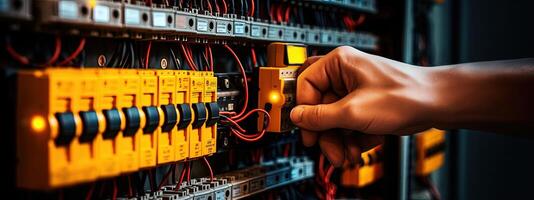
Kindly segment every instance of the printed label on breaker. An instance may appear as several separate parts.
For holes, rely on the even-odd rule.
[[[166,14],[161,12],[153,12],[153,26],[158,27],[165,27],[166,25]]]
[[[257,26],[252,26],[251,29],[251,35],[254,37],[260,37],[261,35],[261,28]]]
[[[208,21],[205,19],[197,19],[197,31],[201,31],[206,32],[208,31]]]
[[[100,5],[96,5],[93,10],[93,17],[95,22],[109,22],[110,20],[110,8],[107,6]]]
[[[74,19],[78,17],[78,6],[76,2],[72,1],[60,1],[59,4],[59,17],[64,18],[70,19]]]
[[[133,25],[140,24],[140,11],[136,9],[132,9],[126,8],[125,11],[125,24],[131,24]]]
[[[175,19],[176,21],[176,28],[185,29],[187,26],[187,17],[183,15],[176,15]]]
[[[269,32],[269,38],[279,38],[282,36],[278,34],[280,33],[279,32],[282,30],[278,28],[270,28],[268,32]]]
[[[217,23],[217,33],[226,33],[227,31],[227,27],[228,23]]]
[[[234,25],[234,31],[235,29],[234,33],[237,34],[245,34],[245,24],[240,22],[235,22]]]

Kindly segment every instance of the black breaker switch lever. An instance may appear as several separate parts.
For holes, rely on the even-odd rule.
[[[164,122],[161,128],[163,132],[168,132],[172,130],[177,123],[177,114],[174,105],[170,104],[166,105],[162,105],[161,107],[164,113]]]
[[[96,137],[99,130],[99,124],[97,114],[95,111],[81,111],[79,113],[82,123],[83,128],[81,136],[79,137],[79,141],[83,143],[84,142],[91,142]]]
[[[143,130],[144,133],[149,134],[153,133],[157,128],[159,124],[160,120],[159,114],[157,108],[158,107],[150,106],[145,106],[141,108],[145,114],[146,118],[146,124]]]
[[[58,122],[59,127],[58,134],[54,141],[57,146],[62,146],[67,145],[72,141],[75,136],[76,132],[76,126],[74,116],[72,112],[65,112],[61,113],[56,113],[55,116]]]
[[[206,103],[206,107],[208,112],[208,118],[207,116],[206,126],[211,126],[215,125],[218,121],[220,117],[219,114],[219,107],[217,103],[218,102],[209,102],[211,103]]]
[[[192,106],[194,113],[195,118],[192,124],[192,127],[195,128],[200,128],[205,123],[206,119],[206,108],[204,104],[205,103],[193,103]]]
[[[139,109],[138,111],[137,107],[131,107],[129,108],[123,108],[123,110],[126,120],[126,126],[123,132],[123,135],[126,136],[133,136],[136,134],[140,127],[140,118]]]
[[[119,112],[117,109],[111,109],[107,110],[103,110],[103,113],[105,118],[106,124],[106,128],[103,135],[104,139],[112,139],[116,137],[121,128],[121,120]]]
[[[192,119],[192,115],[190,106],[187,104],[180,104],[176,106],[180,115],[180,119],[177,126],[178,129],[185,129],[191,123]]]

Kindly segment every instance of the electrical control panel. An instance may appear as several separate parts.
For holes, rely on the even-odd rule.
[[[6,48],[0,55],[1,86],[7,94],[6,112],[1,115],[10,120],[6,127],[6,147],[13,149],[8,160],[13,160],[11,184],[18,197],[52,199],[237,199],[264,197],[280,199],[346,198],[375,197],[365,195],[356,197],[347,191],[362,191],[382,186],[386,171],[384,159],[388,154],[381,145],[363,153],[357,164],[334,168],[322,155],[319,147],[305,148],[301,143],[300,131],[290,120],[291,109],[297,105],[296,92],[299,68],[309,56],[324,55],[339,46],[351,46],[360,50],[399,60],[404,52],[399,41],[403,40],[404,32],[398,24],[403,24],[405,1],[379,0],[332,1],[307,0],[303,1],[269,1],[247,0],[240,1],[88,0],[0,0],[0,24],[5,30],[0,35],[0,45]],[[443,164],[443,136],[435,133],[425,133],[417,136],[417,176],[427,176]]]

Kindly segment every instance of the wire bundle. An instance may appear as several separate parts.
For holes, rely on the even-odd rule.
[[[245,70],[239,58],[232,48],[227,45],[223,45],[232,55],[236,61],[239,67],[241,73],[243,77],[244,91],[245,96],[244,97],[244,105],[239,113],[231,112],[220,112],[221,116],[226,120],[222,121],[231,125],[231,131],[235,136],[244,141],[249,142],[253,142],[257,141],[263,137],[266,131],[266,129],[270,121],[270,116],[268,112],[264,109],[259,109],[259,108],[251,110],[245,114],[246,110],[248,106],[248,97],[249,99],[247,78]],[[244,120],[254,113],[261,113],[265,115],[263,127],[259,132],[252,134],[246,134],[247,131],[241,127],[238,123]]]
[[[335,169],[333,165],[329,164],[327,169],[325,172],[324,168],[324,164],[325,156],[321,154],[319,160],[319,167],[318,171],[319,171],[317,178],[318,185],[324,190],[324,192],[319,189],[320,188],[316,189],[316,193],[319,198],[327,200],[331,200],[335,199],[337,188],[335,184],[330,182],[330,179]]]

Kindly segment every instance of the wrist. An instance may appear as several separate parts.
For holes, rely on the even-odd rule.
[[[432,82],[429,93],[431,93],[433,97],[430,116],[432,127],[443,129],[455,128],[462,125],[461,123],[477,118],[471,114],[477,113],[476,111],[477,105],[470,105],[471,100],[478,98],[477,93],[479,93],[479,83],[484,81],[479,80],[475,80],[468,70],[463,70],[461,67],[453,66],[430,67],[430,78]]]

